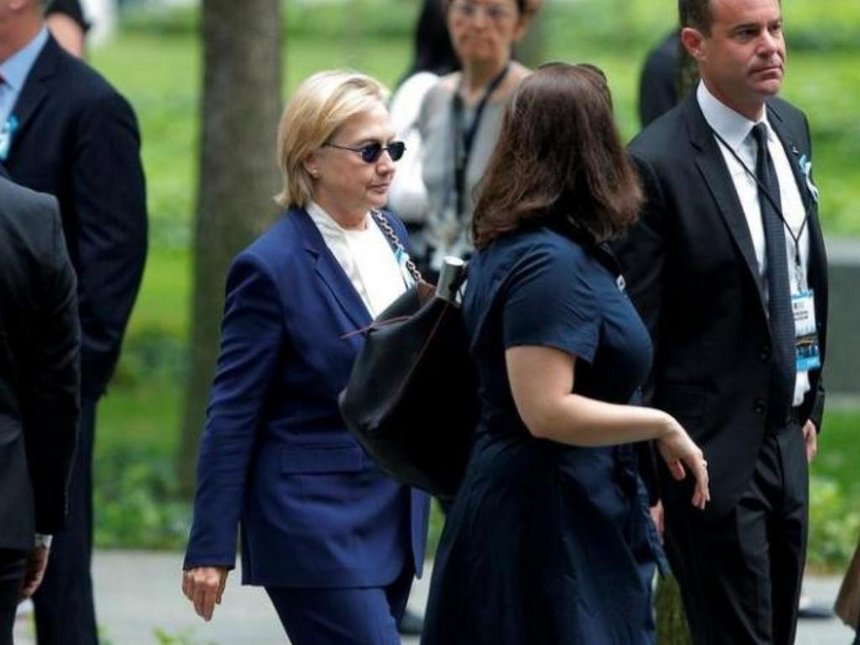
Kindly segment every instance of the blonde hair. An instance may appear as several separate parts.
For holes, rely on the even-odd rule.
[[[340,127],[352,117],[366,112],[387,100],[388,92],[382,84],[367,75],[345,70],[330,70],[314,74],[302,82],[284,108],[279,124],[277,138],[277,160],[283,176],[283,190],[275,198],[279,205],[305,207],[312,197],[312,179],[304,165],[309,156],[327,142]]]

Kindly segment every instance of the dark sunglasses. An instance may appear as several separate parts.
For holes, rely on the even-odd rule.
[[[338,145],[331,143],[325,143],[324,146],[358,153],[363,161],[369,164],[377,162],[383,152],[387,151],[392,161],[397,161],[401,159],[406,149],[405,143],[401,141],[390,142],[386,147],[377,141],[360,147],[351,147]]]

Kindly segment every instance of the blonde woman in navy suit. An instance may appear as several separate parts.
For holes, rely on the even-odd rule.
[[[421,573],[427,525],[428,500],[424,495],[398,484],[380,472],[347,431],[338,411],[337,397],[346,382],[363,336],[357,333],[411,284],[403,247],[383,231],[388,225],[405,242],[406,232],[399,220],[379,210],[386,202],[397,159],[405,152],[389,121],[383,88],[373,79],[357,73],[329,71],[305,79],[284,110],[278,134],[278,156],[285,184],[278,201],[288,208],[280,220],[235,259],[228,274],[221,350],[200,448],[194,518],[184,565],[183,590],[203,619],[210,620],[235,559],[237,529],[241,528],[243,584],[264,585],[293,644],[398,644],[396,624],[405,607],[413,576]]]

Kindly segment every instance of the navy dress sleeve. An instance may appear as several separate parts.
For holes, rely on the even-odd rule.
[[[512,270],[503,309],[503,333],[505,349],[516,346],[540,346],[553,347],[591,363],[594,359],[600,339],[600,312],[595,294],[581,267],[582,253],[571,253],[570,247],[564,252],[552,245],[529,254]]]

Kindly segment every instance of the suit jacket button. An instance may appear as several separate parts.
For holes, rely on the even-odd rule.
[[[766,402],[761,398],[757,398],[754,402],[753,409],[755,413],[759,415],[765,415],[767,408]]]
[[[766,362],[770,359],[771,353],[771,349],[769,345],[763,345],[760,354],[760,358],[762,362]]]

